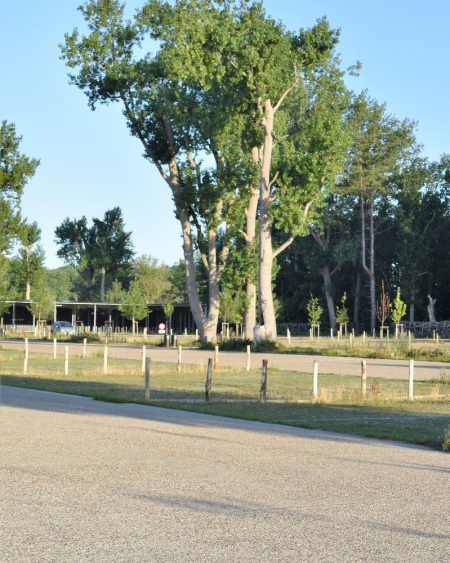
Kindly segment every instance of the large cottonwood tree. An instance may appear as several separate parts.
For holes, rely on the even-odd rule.
[[[228,253],[230,214],[240,204],[236,194],[245,192],[247,164],[242,158],[239,134],[243,127],[229,102],[231,92],[222,88],[214,50],[209,60],[196,68],[195,73],[188,76],[179,71],[188,63],[181,47],[173,58],[173,40],[180,30],[201,34],[205,32],[201,22],[214,22],[214,34],[210,26],[207,40],[224,42],[230,31],[229,26],[232,10],[226,3],[202,2],[178,2],[174,5],[157,1],[149,1],[136,14],[133,22],[124,20],[124,5],[116,0],[88,1],[81,9],[90,31],[82,37],[77,30],[67,36],[62,51],[68,65],[78,72],[71,76],[71,82],[86,92],[92,110],[99,104],[121,102],[130,132],[142,142],[145,157],[154,164],[170,189],[182,232],[188,295],[192,312],[202,340],[214,340],[216,336],[219,307],[220,276]],[[207,274],[208,290],[207,312],[202,306],[196,281],[195,255],[198,251]],[[156,56],[140,50],[142,40],[149,37],[160,42]],[[204,70],[216,78],[206,86],[198,79]]]

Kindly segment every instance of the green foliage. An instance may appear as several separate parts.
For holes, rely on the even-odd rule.
[[[315,298],[311,293],[311,297],[308,303],[307,308],[308,316],[308,320],[311,325],[320,325],[321,316],[323,312],[323,308],[320,306],[318,298]]]
[[[143,295],[140,287],[137,281],[133,280],[130,284],[129,290],[124,294],[122,302],[119,307],[119,309],[124,316],[128,319],[138,321],[143,319],[148,315],[149,311],[147,307],[146,301]]]
[[[54,301],[54,297],[48,285],[45,274],[38,279],[33,288],[32,295],[32,303],[28,308],[31,313],[35,316],[37,320],[49,320],[53,317]]]
[[[83,293],[80,291],[82,283],[81,277],[77,269],[72,264],[55,269],[47,270],[47,283],[56,301],[77,301],[79,295]]]
[[[347,298],[346,292],[344,292],[344,293],[341,300],[342,307],[336,307],[336,322],[337,322],[342,325],[343,324],[347,324],[349,321],[348,308],[345,307],[345,303]]]
[[[392,321],[397,324],[402,320],[406,313],[407,305],[401,299],[401,290],[400,285],[397,289],[396,296],[394,300],[391,315]]]
[[[241,289],[234,291],[228,288],[224,288],[220,295],[220,312],[219,316],[223,322],[242,323],[245,315],[246,299],[245,292]]]
[[[95,272],[101,275],[101,290],[106,279],[106,273],[115,278],[124,269],[128,269],[130,261],[134,253],[131,238],[131,232],[126,232],[121,209],[117,207],[106,211],[103,219],[93,218],[93,223],[90,227],[85,216],[78,220],[67,218],[55,230],[55,240],[59,247],[56,255],[63,259],[65,263],[76,266],[84,279],[84,294],[79,297],[83,299],[94,299],[93,288]]]
[[[172,302],[168,300],[164,300],[166,301],[163,301],[163,309],[166,319],[169,320],[171,316],[174,311],[174,306]]]
[[[25,156],[20,151],[21,137],[17,135],[15,125],[2,120],[0,128],[0,255],[10,251],[14,238],[21,234],[22,226],[20,211],[21,199],[25,186],[34,175],[39,164],[39,160]]]
[[[110,303],[115,303],[120,304],[124,301],[125,297],[125,292],[120,281],[115,280],[112,284],[110,288],[107,293],[107,301]]]
[[[132,272],[141,289],[141,291],[148,303],[158,303],[162,296],[166,295],[170,290],[169,273],[169,268],[164,263],[160,265],[157,259],[147,255],[143,255],[132,262]]]
[[[10,306],[6,301],[10,300],[10,295],[9,291],[10,289],[9,284],[8,273],[8,266],[7,259],[0,255],[0,318],[9,311]]]

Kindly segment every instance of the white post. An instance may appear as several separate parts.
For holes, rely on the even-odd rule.
[[[146,345],[142,346],[142,360],[141,371],[144,376],[145,372],[146,354]]]
[[[317,400],[318,396],[318,362],[314,360],[313,365],[313,388],[312,392],[314,401],[315,400]]]
[[[218,345],[215,346],[214,355],[214,371],[217,371],[219,362],[219,350]]]
[[[144,327],[143,332],[144,340],[147,341],[147,329],[148,331],[147,327]],[[145,369],[145,366],[144,367]]]
[[[104,374],[107,374],[108,368],[108,348],[106,344],[104,347],[104,359],[103,370]]]
[[[411,350],[411,342],[412,338],[411,335],[411,331],[409,331],[408,334],[408,349]]]
[[[53,340],[53,359],[56,359],[57,357],[57,340],[55,337]]]
[[[65,349],[65,353],[64,357],[65,359],[64,366],[64,375],[67,376],[68,376],[69,372],[69,347],[67,346],[65,346],[64,351]]]
[[[334,333],[333,328],[330,328],[330,338],[333,339],[334,339]]]
[[[28,338],[25,338],[24,341],[24,359],[23,374],[25,375],[27,374],[28,360]]]
[[[287,330],[287,336],[288,344],[292,343],[291,342],[291,334],[289,328]]]
[[[353,335],[354,334],[350,333],[349,338],[349,343],[351,349],[353,346]]]
[[[246,370],[247,372],[250,371],[251,365],[251,349],[250,345],[247,345],[246,350]]]
[[[362,360],[361,363],[361,392],[362,398],[366,398],[366,360]]]
[[[184,330],[184,335],[186,338],[187,334],[187,327],[185,327]]]
[[[365,345],[366,341],[366,333],[367,332],[363,331],[363,345]]]
[[[145,378],[145,400],[150,400],[150,358],[145,358],[144,372]]]
[[[409,365],[409,380],[408,397],[409,401],[413,401],[414,393],[413,386],[414,388],[414,360],[410,360]]]
[[[196,329],[195,334],[195,340],[197,341],[199,339],[198,330],[199,329]]]
[[[83,358],[86,358],[86,352],[87,340],[85,337],[83,340]]]
[[[180,344],[178,347],[178,356],[177,371],[180,372],[181,372],[182,358],[182,347]]]

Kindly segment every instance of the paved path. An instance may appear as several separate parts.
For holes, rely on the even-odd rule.
[[[450,526],[447,495],[450,478],[450,455],[425,449],[331,433],[290,428],[136,405],[103,403],[84,398],[5,387],[1,387],[0,477],[0,562],[162,562],[379,562],[450,562]]]
[[[252,353],[252,366],[260,366],[263,359],[269,359],[269,366],[291,371],[312,371],[312,364],[314,360],[318,361],[320,373],[325,373],[360,376],[361,370],[361,360],[357,358],[286,354]],[[367,377],[402,379],[408,379],[409,361],[405,360],[377,359],[367,359]],[[450,363],[415,361],[415,380],[427,380],[440,377],[442,369],[447,369],[450,376]],[[115,345],[108,345],[108,352],[111,357],[141,359],[141,348],[135,346]],[[208,359],[214,355],[212,351],[193,349],[183,349],[182,356],[185,363],[206,365]],[[147,347],[148,355],[155,361],[170,362],[177,363],[177,350],[157,347]],[[242,352],[219,352],[219,361],[223,366],[242,367],[246,366],[246,354]],[[39,352],[53,353],[53,342],[30,342],[30,351]],[[23,341],[1,341],[1,346],[5,348],[23,349]],[[81,354],[81,344],[69,344],[69,354]],[[88,349],[91,353],[103,350],[103,345],[89,344]],[[64,347],[62,343],[57,347],[60,354],[64,353]]]

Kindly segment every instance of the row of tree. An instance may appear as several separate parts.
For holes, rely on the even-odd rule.
[[[124,4],[117,0],[90,0],[80,7],[88,29],[84,36],[77,29],[65,38],[61,53],[72,71],[71,82],[86,93],[92,110],[99,104],[120,103],[130,132],[142,142],[145,157],[155,166],[170,189],[182,231],[188,295],[191,309],[203,341],[216,339],[221,290],[240,296],[245,292],[245,335],[271,339],[276,337],[276,312],[273,288],[277,261],[292,265],[292,255],[297,256],[293,272],[299,272],[298,256],[319,256],[331,326],[335,325],[332,276],[350,260],[353,265],[355,318],[359,323],[364,278],[368,283],[370,328],[376,324],[376,287],[380,237],[405,191],[401,185],[420,168],[413,121],[396,119],[365,92],[357,95],[347,89],[336,48],[340,34],[323,19],[311,28],[293,32],[267,15],[261,2],[219,2],[212,0],[146,1],[131,21],[124,18]],[[202,307],[196,256],[200,256],[206,280],[207,313]],[[406,255],[419,236],[426,236],[425,230],[401,234]],[[411,256],[399,268],[395,256],[389,270],[411,268],[420,268],[420,261]],[[144,52],[143,45],[148,38],[158,43],[157,53]],[[300,236],[309,233],[315,250]],[[418,291],[417,282],[412,282],[408,295]],[[281,254],[295,243],[296,250]],[[291,298],[282,290],[283,302]],[[399,283],[393,274],[388,283]]]

